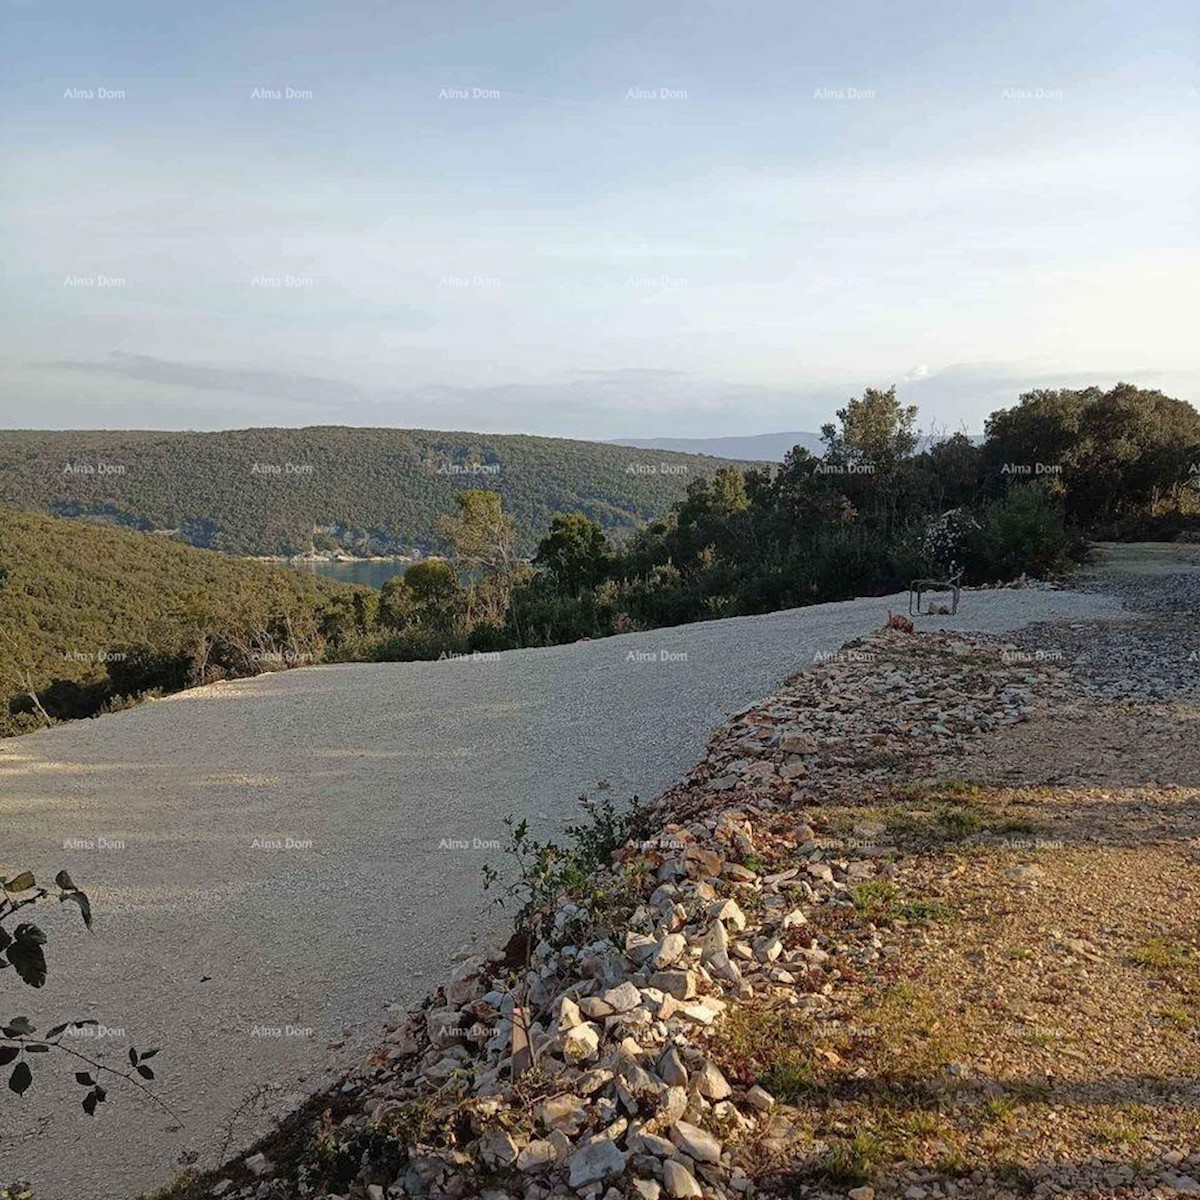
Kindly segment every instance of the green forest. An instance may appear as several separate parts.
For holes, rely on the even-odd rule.
[[[0,734],[122,707],[137,696],[314,662],[431,659],[541,645],[903,590],[915,576],[961,574],[966,584],[1009,581],[1023,574],[1053,575],[1083,557],[1089,538],[1200,539],[1200,414],[1186,403],[1124,383],[1113,388],[1030,392],[988,419],[982,443],[957,434],[918,452],[917,411],[888,391],[869,389],[822,428],[823,455],[797,447],[776,467],[719,466],[711,476],[694,476],[668,512],[618,539],[588,510],[566,508],[549,516],[529,553],[515,513],[499,489],[458,484],[431,515],[431,534],[447,555],[417,563],[375,592],[185,546],[171,538],[0,508]]]
[[[356,614],[365,614],[376,593],[314,578],[306,573],[192,549],[164,538],[0,508],[0,698],[0,735],[26,731],[59,720],[116,708],[137,695],[173,691],[193,684],[323,660],[354,629]]]
[[[444,546],[436,520],[453,506],[455,493],[469,486],[497,491],[513,518],[519,547],[530,553],[555,511],[580,511],[609,531],[630,530],[668,510],[695,477],[713,473],[724,461],[704,456],[630,449],[608,444],[540,437],[341,427],[269,428],[211,433],[0,431],[0,505],[107,522],[144,532],[161,533],[191,545],[238,555],[289,556],[336,550],[360,556],[439,552]]]

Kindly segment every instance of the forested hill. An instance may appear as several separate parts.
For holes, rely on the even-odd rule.
[[[610,531],[633,526],[665,513],[695,477],[712,475],[724,462],[716,458],[571,440],[522,436],[336,427],[269,428],[209,433],[118,431],[0,431],[0,505],[66,516],[98,518],[144,531],[168,532],[191,545],[244,555],[291,555],[315,549],[381,554],[440,548],[436,518],[453,510],[457,491],[475,486],[498,490],[514,519],[521,550],[532,550],[556,511],[583,512]]]
[[[203,682],[322,660],[330,650],[353,640],[370,618],[373,593],[276,565],[242,561],[146,535],[0,508],[0,736],[38,726],[31,692],[53,717],[89,716],[117,696],[132,696],[155,687],[167,691]]]

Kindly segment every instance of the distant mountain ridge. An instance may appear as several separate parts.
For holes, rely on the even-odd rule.
[[[611,531],[628,530],[664,514],[684,494],[690,480],[715,473],[723,459],[567,439],[427,430],[325,426],[206,432],[0,430],[0,506],[114,524],[237,555],[299,555],[314,549],[360,555],[429,552],[444,548],[436,527],[439,516],[453,512],[458,491],[475,487],[499,491],[514,520],[520,551],[531,552],[556,512],[583,512]]]

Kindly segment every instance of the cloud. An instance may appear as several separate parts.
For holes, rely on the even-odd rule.
[[[65,360],[35,364],[32,371],[5,373],[4,391],[24,397],[20,413],[0,414],[0,425],[28,424],[29,412],[39,412],[57,428],[117,427],[218,429],[263,425],[337,424],[467,430],[595,439],[732,436],[816,429],[850,398],[869,386],[886,387],[896,381],[900,398],[919,407],[921,428],[979,433],[989,412],[1014,405],[1022,393],[1038,387],[1109,386],[1122,379],[1192,401],[1200,392],[1200,372],[1164,372],[1146,369],[1075,371],[992,362],[954,363],[936,369],[923,364],[902,373],[771,385],[699,378],[677,370],[637,367],[577,370],[557,379],[477,385],[416,383],[406,387],[374,388],[334,377],[223,364],[186,362],[140,354],[114,353],[99,361]]]

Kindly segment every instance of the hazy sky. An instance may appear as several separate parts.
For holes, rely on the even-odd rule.
[[[940,425],[980,429],[983,415],[1031,386],[1131,380],[1200,400],[1196,315],[1200,308],[1200,17],[1192,0],[1089,2],[706,0],[312,3],[4,0],[0,99],[4,168],[0,215],[6,273],[0,318],[0,426],[205,428],[318,423],[413,425],[590,436],[709,435],[813,428],[852,392],[893,382]]]

